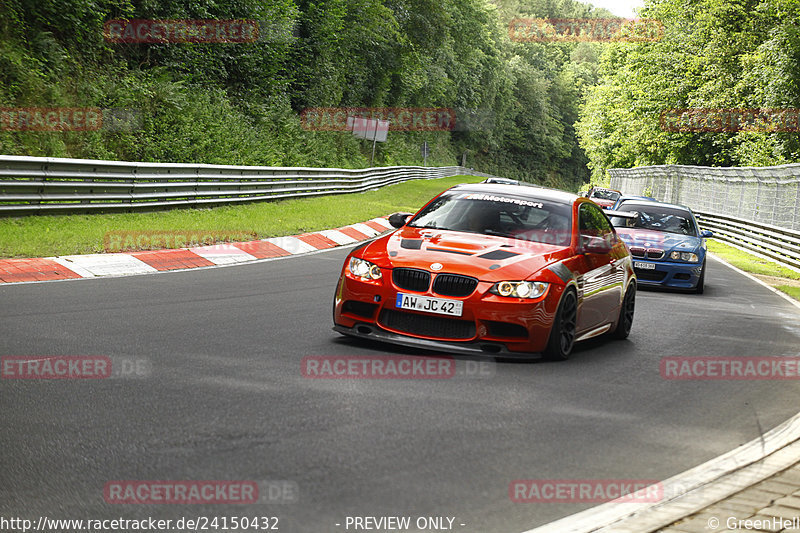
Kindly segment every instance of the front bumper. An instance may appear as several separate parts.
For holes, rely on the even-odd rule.
[[[543,296],[535,300],[509,299],[487,293],[492,283],[480,282],[472,294],[466,297],[452,297],[426,292],[427,296],[463,301],[463,308],[461,317],[448,317],[424,312],[397,309],[396,302],[398,292],[407,293],[411,291],[399,291],[387,280],[383,283],[364,282],[341,275],[334,304],[334,329],[343,334],[413,347],[467,354],[518,356],[528,357],[545,349],[563,287],[551,284]]]
[[[702,271],[703,266],[702,262],[695,263],[675,262],[660,260],[652,260],[633,258],[633,264],[639,286],[659,287],[690,290],[696,288]],[[654,269],[647,269],[637,268],[636,263],[644,263],[656,265]]]

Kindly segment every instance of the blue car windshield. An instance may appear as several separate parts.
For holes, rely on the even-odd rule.
[[[611,217],[611,222],[615,227],[628,228],[637,228],[697,237],[698,233],[694,220],[690,212],[682,208],[662,206],[650,203],[640,203],[624,202],[615,209],[619,211],[632,212],[636,213],[636,218]]]
[[[571,204],[560,203],[528,196],[460,191],[441,195],[412,219],[408,226],[420,228],[431,228],[506,237],[533,242],[552,244],[565,246],[571,243]]]

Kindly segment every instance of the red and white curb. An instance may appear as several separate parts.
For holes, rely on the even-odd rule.
[[[79,255],[26,259],[10,259],[0,260],[0,284],[143,274],[167,271],[235,264],[270,258],[302,254],[351,244],[372,238],[392,228],[386,218],[376,218],[368,221],[338,228],[292,236],[278,237],[259,240],[187,248],[132,252]]]

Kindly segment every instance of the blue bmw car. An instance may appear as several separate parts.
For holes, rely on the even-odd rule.
[[[706,244],[705,239],[713,236],[712,232],[700,230],[693,213],[688,207],[639,199],[628,199],[616,206],[617,214],[613,211],[608,214],[618,234],[628,247],[632,256],[634,269],[640,286],[661,287],[686,290],[703,293],[706,264]]]

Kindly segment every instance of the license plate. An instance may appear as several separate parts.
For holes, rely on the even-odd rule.
[[[636,268],[646,270],[654,270],[655,268],[655,264],[653,263],[638,262],[634,262],[634,268]]]
[[[406,309],[426,312],[451,316],[462,316],[463,302],[456,300],[451,300],[418,295],[398,293],[396,301],[396,307],[402,309]]]

